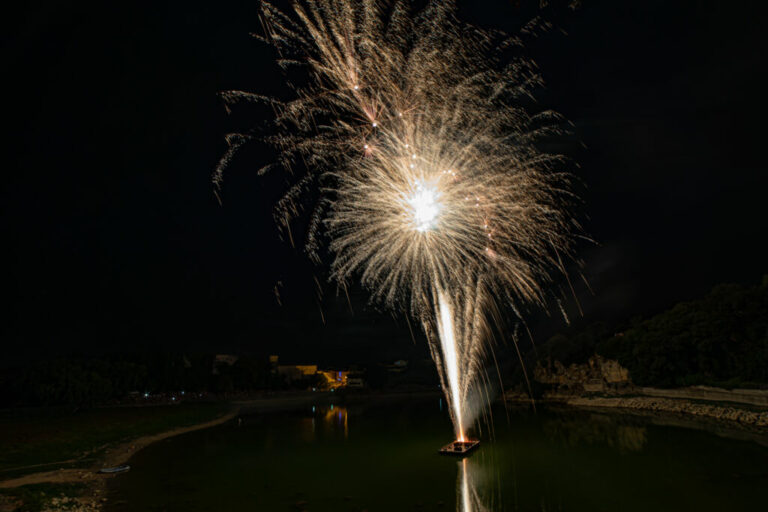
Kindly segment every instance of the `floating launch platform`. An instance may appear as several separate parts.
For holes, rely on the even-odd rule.
[[[456,440],[442,447],[439,451],[440,454],[445,455],[449,455],[462,457],[467,455],[478,447],[481,441],[477,440],[468,440],[462,441]]]

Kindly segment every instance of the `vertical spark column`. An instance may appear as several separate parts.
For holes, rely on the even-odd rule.
[[[457,343],[453,321],[453,313],[452,308],[443,291],[438,288],[438,306],[437,325],[443,356],[443,364],[449,387],[449,396],[453,412],[457,440],[461,441],[465,440],[461,405],[459,357],[459,348]]]

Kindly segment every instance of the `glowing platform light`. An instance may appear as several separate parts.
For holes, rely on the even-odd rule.
[[[421,182],[417,182],[414,190],[408,201],[416,230],[420,232],[425,232],[435,228],[437,225],[437,219],[440,212],[440,207],[437,190],[431,186],[425,186]]]

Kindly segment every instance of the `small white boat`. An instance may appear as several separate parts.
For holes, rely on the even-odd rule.
[[[478,447],[481,441],[477,440],[470,440],[460,441],[458,440],[442,447],[439,451],[440,454],[446,455],[463,456],[469,453]]]
[[[130,466],[128,465],[122,465],[120,466],[102,468],[98,471],[99,473],[110,474],[126,472],[130,470]]]

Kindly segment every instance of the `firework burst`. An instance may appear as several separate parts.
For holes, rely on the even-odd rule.
[[[317,261],[322,247],[331,249],[331,277],[343,285],[358,280],[372,292],[373,302],[407,312],[424,326],[450,402],[458,438],[474,418],[466,404],[481,382],[490,331],[488,323],[494,309],[504,302],[518,314],[526,304],[544,305],[546,286],[572,250],[573,234],[579,230],[569,213],[572,202],[570,175],[562,171],[562,158],[539,151],[540,138],[560,133],[561,118],[552,111],[531,112],[532,93],[542,82],[533,62],[515,55],[522,41],[468,26],[456,20],[453,1],[432,0],[419,12],[412,12],[408,1],[315,0],[296,3],[291,16],[264,2],[261,13],[266,35],[260,37],[277,49],[281,67],[299,66],[307,70],[308,82],[292,86],[295,96],[285,102],[235,90],[222,94],[227,102],[264,101],[275,107],[277,134],[266,138],[280,153],[276,165],[288,170],[292,184],[276,208],[276,218],[289,235],[292,218],[308,212],[310,221],[304,247]],[[217,183],[236,148],[249,137],[234,134],[214,178]],[[303,209],[319,193],[309,212]]]

